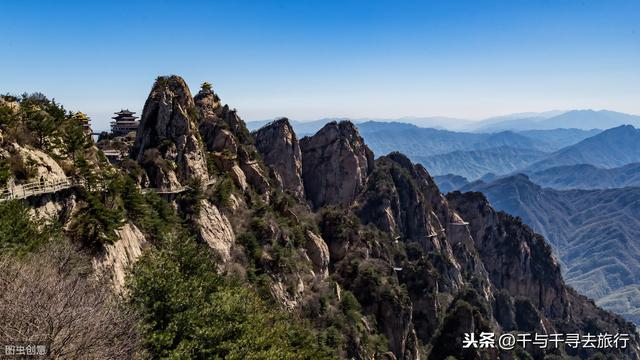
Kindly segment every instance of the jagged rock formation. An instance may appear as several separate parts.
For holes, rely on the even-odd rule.
[[[127,272],[133,265],[147,245],[147,241],[141,231],[133,224],[127,223],[121,229],[117,230],[119,240],[112,244],[106,245],[100,254],[93,258],[93,267],[99,275],[108,276],[111,283],[117,291],[121,291],[124,284]]]
[[[179,76],[159,77],[152,89],[144,107],[132,155],[143,167],[148,175],[151,187],[170,189],[178,188],[195,178],[205,182],[209,178],[202,144],[197,131],[196,108],[187,84]]]
[[[595,300],[600,305],[623,316],[640,325],[640,307],[635,299],[640,299],[629,292],[628,286],[637,286],[640,282],[640,249],[638,241],[640,234],[640,218],[637,214],[640,207],[640,189],[631,187],[627,188],[595,190],[557,190],[541,186],[530,180],[526,175],[520,174],[485,183],[470,184],[465,188],[485,194],[494,208],[520,217],[537,232],[543,235],[553,247],[562,265],[565,280],[579,292]]]
[[[254,140],[235,110],[221,104],[219,97],[207,87],[192,99],[184,80],[174,76],[157,80],[148,98],[132,155],[145,170],[151,186],[169,189],[185,185],[193,179],[208,180],[207,187],[165,197],[179,213],[187,231],[216,252],[219,270],[225,274],[233,274],[273,298],[277,304],[312,323],[329,338],[340,340],[333,343],[340,358],[413,360],[424,359],[474,359],[523,358],[527,355],[541,359],[552,353],[529,348],[510,353],[492,349],[462,349],[463,333],[523,331],[528,332],[601,332],[634,334],[634,329],[622,319],[600,309],[565,285],[558,266],[543,238],[511,216],[493,210],[482,195],[453,193],[444,198],[424,166],[414,164],[402,154],[393,153],[375,160],[351,122],[329,123],[313,136],[302,139],[298,147],[296,137],[285,119],[257,131]],[[117,232],[120,238],[93,261],[96,269],[109,272],[116,286],[121,283],[126,270],[147,246],[156,246],[129,222]],[[612,351],[606,354],[616,358],[638,359],[638,338],[634,335],[629,348]],[[554,355],[587,358],[597,354],[594,349],[562,349],[552,351]]]
[[[327,245],[325,241],[319,236],[311,231],[307,231],[306,234],[307,239],[306,248],[307,254],[314,266],[314,269],[321,278],[326,278],[328,275],[328,269],[330,262],[330,253]]]
[[[304,189],[302,179],[302,155],[298,140],[287,118],[283,118],[265,126],[253,133],[256,147],[261,154],[264,162],[273,169],[276,178],[282,188],[289,191],[297,197],[304,198]]]
[[[234,233],[230,223],[227,217],[219,211],[217,207],[207,201],[201,201],[201,208],[196,221],[198,227],[199,237],[205,241],[220,257],[224,261],[230,260],[230,251],[235,239]]]
[[[302,173],[306,195],[315,209],[329,204],[344,205],[350,205],[365,185],[368,174],[374,169],[373,154],[364,142],[353,123],[346,121],[329,123],[313,136],[303,138],[300,143],[303,158]]]
[[[220,172],[228,174],[233,178],[236,185],[244,190],[251,184],[258,193],[266,194],[270,187],[268,176],[266,171],[257,160],[256,152],[251,135],[235,109],[230,109],[228,105],[221,106],[219,97],[211,90],[203,89],[195,96],[195,104],[199,120],[199,131],[209,152],[210,161]]]
[[[505,302],[497,297],[494,307],[499,315],[497,319],[504,330],[520,329],[526,331],[532,330],[561,333],[587,332],[594,333],[627,333],[632,336],[634,344],[625,349],[621,349],[618,355],[626,358],[637,359],[640,355],[638,344],[638,337],[632,324],[623,320],[620,316],[614,315],[599,308],[590,300],[578,294],[564,283],[557,260],[553,256],[551,249],[542,236],[536,234],[520,220],[502,212],[496,212],[481,193],[468,193],[452,192],[447,197],[450,203],[467,220],[477,248],[484,264],[489,272],[492,284],[502,297],[506,294],[515,300]],[[587,358],[594,354],[590,349],[567,349],[567,354]],[[529,317],[529,322],[523,323],[524,317]]]

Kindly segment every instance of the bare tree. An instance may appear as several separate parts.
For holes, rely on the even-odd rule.
[[[96,279],[92,272],[87,257],[79,255],[70,245],[58,243],[20,260],[12,258],[0,256],[0,339],[8,344],[13,343],[47,344],[50,359],[128,359],[142,357],[137,330],[137,318],[132,312],[123,306],[105,283]]]

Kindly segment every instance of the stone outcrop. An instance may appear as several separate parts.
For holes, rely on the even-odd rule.
[[[260,153],[265,164],[272,168],[283,189],[289,191],[295,196],[299,198],[304,198],[304,190],[302,178],[302,155],[297,138],[287,118],[283,118],[267,125],[258,130],[253,133],[256,148]]]
[[[433,180],[422,166],[412,164],[408,158],[398,153],[392,153],[376,160],[376,167],[368,183],[367,189],[362,194],[359,202],[361,206],[358,212],[363,222],[374,224],[382,230],[420,243],[427,250],[442,250],[447,227],[453,215],[444,198],[439,191]]]
[[[540,235],[536,234],[519,220],[504,213],[496,212],[481,193],[468,193],[462,194],[455,192],[448,196],[451,203],[469,223],[476,247],[490,275],[492,283],[498,288],[507,290],[509,294],[516,297],[520,296],[529,298],[535,306],[541,309],[549,316],[555,318],[567,317],[568,311],[568,303],[567,290],[563,282],[559,265],[552,252],[551,248]]]
[[[319,208],[325,205],[335,205],[348,206],[352,204],[356,197],[365,187],[367,176],[373,169],[374,164],[372,151],[365,144],[354,124],[348,121],[329,123],[313,136],[303,138],[300,143],[302,154],[302,175],[306,196],[314,208]]]
[[[306,236],[307,237],[306,250],[308,256],[312,262],[314,266],[314,272],[322,278],[326,278],[328,275],[328,269],[330,262],[330,255],[328,247],[324,240],[321,237],[310,231],[307,231]]]
[[[218,210],[216,206],[202,199],[200,213],[195,221],[197,225],[198,237],[210,246],[216,253],[222,261],[229,261],[231,248],[235,241],[235,236],[231,225],[227,217]]]
[[[638,359],[640,352],[637,345],[639,340],[632,323],[624,321],[621,317],[598,308],[593,301],[577,293],[566,285],[561,274],[560,267],[549,246],[541,235],[536,234],[518,218],[493,209],[483,194],[452,192],[447,195],[448,201],[469,224],[469,228],[478,252],[488,272],[496,294],[494,305],[498,322],[504,330],[512,330],[566,333],[584,332],[595,333],[626,333],[631,334],[633,346],[614,351],[617,358]],[[567,354],[581,358],[591,358],[596,350],[586,348],[572,349],[566,348]]]
[[[195,96],[195,105],[199,120],[199,131],[210,154],[212,163],[220,170],[230,173],[236,184],[244,191],[249,183],[260,194],[267,196],[270,189],[270,184],[267,173],[258,161],[256,156],[257,152],[253,144],[253,140],[243,121],[237,114],[236,109],[230,109],[228,105],[221,106],[219,97],[212,91],[203,89]]]
[[[196,178],[204,182],[208,179],[208,175],[204,150],[197,131],[197,113],[194,102],[188,87],[182,78],[175,76],[157,78],[145,104],[132,153],[133,157],[141,164],[147,173],[151,187],[164,188],[176,188],[187,184],[190,180]]]
[[[38,149],[27,146],[21,146],[16,143],[10,143],[0,148],[0,159],[19,158],[21,162],[29,165],[33,171],[29,179],[24,180],[23,182],[33,182],[42,180],[51,183],[66,179],[67,176],[59,164],[48,154]],[[15,183],[15,178],[9,178],[9,187]]]
[[[117,291],[121,291],[124,285],[127,272],[135,262],[142,254],[143,250],[148,243],[141,231],[133,224],[127,223],[120,229],[116,231],[119,239],[115,243],[106,245],[102,252],[93,259],[93,267],[99,275],[107,276],[111,283]]]

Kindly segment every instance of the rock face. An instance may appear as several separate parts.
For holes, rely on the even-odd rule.
[[[596,333],[630,333],[636,345],[620,349],[616,356],[622,358],[637,359],[640,353],[637,346],[638,338],[631,323],[624,321],[621,317],[605,311],[597,307],[594,302],[579,294],[566,285],[562,277],[559,265],[553,254],[551,249],[542,236],[535,233],[519,219],[505,213],[495,211],[481,193],[470,193],[451,192],[447,197],[450,203],[469,224],[470,230],[483,263],[488,271],[496,295],[494,305],[496,318],[503,330],[541,331],[561,333],[583,332]],[[567,354],[581,358],[588,358],[594,355],[593,349],[566,349]]]
[[[306,232],[307,239],[306,248],[307,254],[314,265],[314,269],[318,275],[322,278],[326,278],[328,275],[328,269],[330,262],[330,255],[328,247],[324,240],[321,237],[310,231]]]
[[[196,222],[198,226],[198,236],[211,247],[224,262],[230,260],[230,251],[232,246],[235,241],[235,236],[230,223],[226,216],[219,211],[215,205],[211,204],[204,199],[201,203],[201,210]]]
[[[226,105],[222,106],[219,98],[212,90],[202,90],[195,96],[195,104],[199,119],[199,131],[205,142],[206,148],[210,153],[210,160],[220,171],[228,173],[234,180],[236,185],[244,190],[249,184],[260,194],[267,196],[270,189],[270,183],[266,171],[257,160],[257,151],[254,146],[252,138],[244,123],[237,114],[236,109],[231,109]]]
[[[137,227],[131,223],[127,223],[121,229],[117,230],[119,240],[112,244],[106,245],[102,253],[93,259],[93,266],[97,273],[108,276],[112,284],[117,291],[120,291],[124,285],[127,272],[141,254],[147,243],[145,237]]]
[[[189,89],[183,79],[177,76],[160,77],[155,83],[145,104],[134,147],[131,154],[143,167],[148,175],[151,187],[168,189],[180,187],[195,177],[205,182],[208,178],[206,162],[202,145],[197,132],[196,113],[195,105]]]
[[[489,204],[485,197],[479,193],[468,193],[462,194],[455,192],[449,196],[451,203],[469,223],[475,244],[490,275],[492,283],[498,288],[507,290],[512,296],[520,296],[529,298],[537,308],[542,309],[549,317],[556,318],[566,317],[568,313],[568,300],[567,289],[562,280],[559,264],[553,255],[551,248],[540,235],[536,234],[529,228],[516,219],[504,213],[496,212]]]
[[[348,121],[327,123],[318,133],[310,137],[306,137],[301,140],[303,179],[306,196],[314,208],[319,208],[325,205],[337,205],[348,206],[354,201],[359,192],[363,190],[369,173],[374,169],[373,153],[365,144],[354,124]]]
[[[21,146],[16,143],[11,143],[0,148],[0,159],[19,158],[23,163],[32,164],[33,173],[30,178],[23,181],[24,182],[34,182],[42,180],[50,183],[66,179],[67,177],[60,165],[49,155],[41,150],[26,146]],[[11,178],[8,185],[12,186],[15,182],[15,179]]]
[[[283,118],[265,126],[253,133],[256,148],[261,153],[263,161],[272,168],[280,182],[283,189],[289,191],[297,197],[304,198],[304,188],[302,178],[302,155],[297,138],[287,118]]]
[[[390,232],[421,243],[428,250],[441,250],[443,246],[442,241],[453,214],[431,177],[421,165],[415,165],[404,155],[397,153],[392,153],[377,159],[376,168],[371,176],[366,191],[362,193],[359,214],[364,223],[373,223],[383,231]]]

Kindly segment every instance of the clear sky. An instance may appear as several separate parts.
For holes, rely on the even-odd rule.
[[[640,114],[640,0],[374,1],[268,1],[1,1],[0,6],[0,92],[18,93],[40,91],[62,102],[68,109],[86,111],[100,130],[107,127],[109,114],[123,107],[140,112],[155,76],[174,73],[184,77],[195,94],[202,80],[212,82],[216,91],[247,120],[268,119],[279,115],[301,120],[335,116],[360,117],[444,116],[476,119],[505,113],[562,109],[605,109]]]

